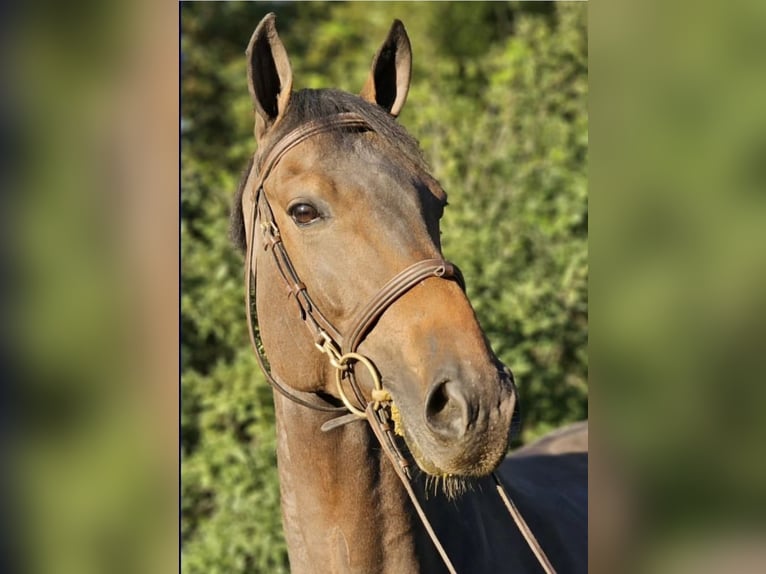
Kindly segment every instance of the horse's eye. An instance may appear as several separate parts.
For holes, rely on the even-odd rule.
[[[316,208],[310,204],[304,203],[297,203],[289,208],[289,214],[296,223],[300,225],[307,225],[319,219],[320,215]]]

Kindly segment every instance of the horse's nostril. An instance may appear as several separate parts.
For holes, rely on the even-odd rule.
[[[425,417],[426,423],[432,432],[441,438],[454,440],[462,437],[467,429],[471,414],[470,406],[468,401],[457,382],[447,380],[433,384],[427,396],[425,406]]]

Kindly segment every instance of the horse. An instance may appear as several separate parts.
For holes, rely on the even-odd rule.
[[[439,226],[447,195],[430,172],[417,143],[396,120],[408,96],[412,61],[411,43],[402,22],[395,20],[373,60],[369,75],[358,96],[332,89],[293,91],[291,66],[271,13],[258,23],[246,51],[248,88],[254,107],[254,135],[258,147],[241,182],[232,212],[232,236],[245,253],[246,315],[254,349],[274,393],[282,518],[292,573],[480,573],[557,571],[577,574],[587,570],[587,423],[578,423],[507,456],[518,398],[512,374],[493,353],[467,297],[459,269],[442,257]]]

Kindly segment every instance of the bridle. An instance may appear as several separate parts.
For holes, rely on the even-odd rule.
[[[409,266],[386,283],[368,303],[354,317],[345,336],[329,321],[314,302],[305,285],[300,279],[288,254],[263,187],[265,181],[284,154],[305,140],[322,132],[338,130],[371,131],[372,127],[360,116],[348,112],[303,124],[279,140],[260,163],[257,179],[252,187],[251,236],[246,257],[246,304],[251,341],[269,382],[284,396],[297,403],[316,410],[335,412],[346,412],[365,419],[364,409],[367,403],[354,375],[353,364],[358,362],[365,365],[374,381],[373,396],[380,403],[391,399],[381,386],[379,374],[371,361],[357,352],[360,343],[386,309],[408,291],[429,277],[453,278],[463,287],[463,278],[456,266],[442,259],[424,259]],[[255,286],[254,235],[258,227],[262,235],[264,250],[270,251],[289,294],[296,302],[301,317],[318,349],[327,355],[337,374],[337,388],[344,407],[327,406],[326,401],[311,400],[312,393],[299,392],[282,383],[265,365],[265,358],[256,339],[254,330],[253,309]],[[346,394],[341,383],[341,376],[350,383],[356,404]]]
[[[322,424],[321,429],[326,432],[353,421],[366,419],[403,484],[422,522],[451,574],[455,574],[455,569],[434,531],[413,490],[409,463],[397,444],[390,415],[391,397],[382,384],[380,374],[372,361],[358,352],[358,347],[386,309],[406,293],[429,277],[455,281],[465,290],[463,276],[455,265],[441,258],[424,259],[405,268],[386,283],[352,319],[346,333],[342,334],[319,309],[298,275],[286,249],[263,186],[272,171],[286,153],[307,139],[324,132],[343,130],[363,132],[375,130],[361,115],[346,112],[307,122],[289,132],[275,143],[258,164],[256,181],[249,187],[251,194],[250,238],[247,243],[245,273],[245,300],[249,336],[260,366],[271,386],[288,399],[304,407],[339,415]],[[336,376],[336,388],[344,406],[335,406],[315,393],[298,391],[283,383],[270,369],[258,333],[257,315],[254,311],[256,288],[255,235],[259,230],[262,235],[264,251],[270,252],[289,295],[296,302],[301,318],[309,331],[316,348],[327,356]],[[497,476],[492,474],[499,494],[544,570],[554,572],[552,566],[515,506],[505,492]],[[373,382],[370,401],[366,400],[356,379],[354,366],[360,362],[367,370]],[[343,387],[344,379],[350,387],[354,397],[349,397]]]

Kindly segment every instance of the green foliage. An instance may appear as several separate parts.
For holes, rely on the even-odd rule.
[[[515,373],[522,403],[525,442],[562,423],[587,417],[587,5],[578,3],[336,3],[187,3],[182,6],[182,508],[183,572],[284,572],[288,570],[281,531],[271,392],[259,371],[248,345],[243,309],[242,260],[228,241],[228,211],[240,174],[253,150],[251,105],[245,84],[244,49],[254,27],[266,11],[277,11],[279,31],[289,51],[297,88],[325,86],[357,91],[363,83],[372,57],[394,17],[404,21],[414,46],[413,85],[400,121],[417,137],[451,200],[442,225],[445,255],[460,265],[467,279],[469,295],[494,349]]]
[[[182,153],[182,261],[183,291],[181,301],[182,323],[182,413],[181,425],[183,468],[182,503],[182,531],[184,572],[287,572],[285,550],[281,533],[278,484],[276,470],[271,391],[263,380],[248,345],[245,325],[242,319],[241,257],[231,249],[228,238],[228,214],[232,191],[237,186],[235,177],[194,158],[185,148]]]
[[[554,27],[542,18],[518,19],[516,33],[487,53],[478,66],[487,79],[480,97],[450,108],[445,132],[433,134],[431,159],[444,167],[436,170],[455,207],[446,213],[443,242],[446,255],[463,266],[469,286],[469,295],[494,348],[515,373],[518,382],[528,438],[567,421],[586,417],[587,367],[587,56],[584,32],[586,12],[578,6],[564,3],[557,8],[558,25]],[[428,134],[428,125],[411,128],[418,134]]]

